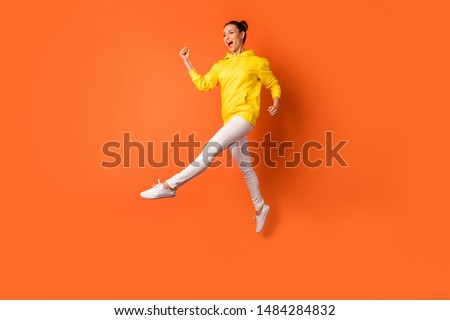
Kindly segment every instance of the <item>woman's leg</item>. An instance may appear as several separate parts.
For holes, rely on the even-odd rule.
[[[264,201],[261,195],[259,181],[253,167],[251,158],[249,154],[248,148],[248,144],[247,135],[235,142],[228,147],[232,153],[233,157],[238,165],[240,170],[243,175],[254,206],[256,212],[259,214],[264,204]]]
[[[235,116],[228,122],[212,137],[203,150],[193,162],[183,170],[165,181],[165,185],[175,190],[191,179],[203,172],[211,163],[216,155],[220,153],[232,143],[248,135],[252,131],[253,127],[250,123],[241,117]]]
[[[256,232],[260,233],[263,228],[270,206],[265,204],[260,192],[259,181],[253,168],[251,158],[249,154],[247,137],[246,136],[231,145],[229,147],[235,160],[239,166],[245,180],[252,199],[253,204],[256,212]]]

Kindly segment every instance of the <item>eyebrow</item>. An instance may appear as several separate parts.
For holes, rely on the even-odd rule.
[[[236,29],[229,29],[228,32],[232,31],[236,31]],[[227,32],[223,32],[224,36],[226,33]]]

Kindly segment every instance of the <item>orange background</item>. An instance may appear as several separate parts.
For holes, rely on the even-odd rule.
[[[450,299],[450,224],[448,194],[449,135],[448,130],[449,85],[448,8],[444,1],[384,1],[380,0],[218,2],[217,1],[16,1],[0,5],[1,53],[1,155],[0,299]],[[190,46],[193,65],[203,74],[227,52],[221,37],[225,21],[246,19],[249,25],[246,49],[254,49],[259,56],[267,57],[283,89],[280,115],[273,119],[264,110],[250,139],[259,141],[267,131],[278,141],[293,140],[298,152],[305,141],[324,141],[325,131],[332,131],[334,140],[350,140],[340,153],[351,167],[294,168],[256,167],[265,200],[272,206],[263,234],[255,235],[253,209],[243,178],[237,168],[213,167],[180,189],[176,199],[145,202],[138,194],[158,179],[166,179],[179,170],[173,165],[162,169],[138,168],[136,152],[130,168],[102,169],[102,145],[109,140],[121,141],[124,132],[130,132],[133,140],[163,142],[179,131],[183,139],[192,132],[204,144],[221,125],[219,89],[203,94],[195,89],[177,52],[185,45]],[[262,111],[270,104],[270,94],[263,88]]]

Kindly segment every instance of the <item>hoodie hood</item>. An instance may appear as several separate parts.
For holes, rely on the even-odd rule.
[[[255,54],[254,50],[247,50],[243,52],[236,56],[229,52],[226,54],[225,59],[237,58],[238,57],[255,56]]]

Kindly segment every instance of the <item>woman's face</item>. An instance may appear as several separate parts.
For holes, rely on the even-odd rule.
[[[238,28],[233,24],[230,24],[225,26],[223,34],[223,38],[224,42],[228,49],[232,52],[237,52],[242,48],[243,44],[243,40],[245,33],[246,32],[240,32]]]

